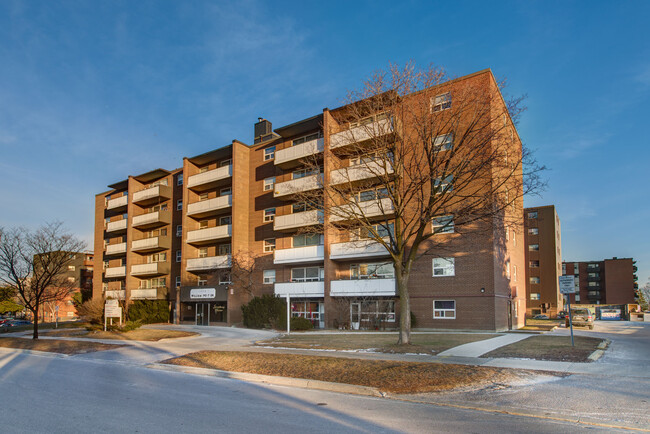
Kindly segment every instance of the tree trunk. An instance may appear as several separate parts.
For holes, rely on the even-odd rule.
[[[36,340],[38,339],[38,317],[39,311],[38,304],[36,304],[36,306],[33,312],[34,320],[33,335],[33,339]]]
[[[409,345],[411,342],[411,328],[410,305],[410,301],[407,284],[408,282],[408,273],[397,269],[397,266],[395,272],[397,292],[400,298],[400,327],[398,345]]]

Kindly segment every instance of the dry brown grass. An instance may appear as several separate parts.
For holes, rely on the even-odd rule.
[[[517,377],[522,371],[450,364],[366,360],[331,357],[268,353],[201,351],[162,362],[169,364],[277,376],[308,379],[373,387],[385,392],[398,393],[421,393],[448,390],[460,387],[476,386],[496,382],[502,383]]]
[[[495,334],[459,334],[445,333],[415,334],[411,336],[412,345],[400,346],[396,345],[397,334],[367,334],[343,333],[341,334],[295,334],[282,336],[271,340],[258,342],[257,345],[301,349],[374,350],[379,352],[394,353],[414,353],[435,354],[456,346],[499,336]]]
[[[49,352],[67,354],[78,354],[99,351],[110,350],[122,347],[124,345],[118,345],[79,341],[65,340],[54,340],[50,339],[44,340],[35,340],[23,338],[4,337],[0,339],[0,347],[22,349]]]
[[[197,333],[172,330],[144,329],[137,329],[128,332],[108,331],[97,331],[69,330],[63,330],[47,332],[47,336],[76,337],[99,339],[130,340],[137,341],[158,341],[162,339],[179,338],[193,336],[197,335]]]
[[[492,358],[524,358],[540,360],[578,362],[585,362],[589,361],[588,356],[596,350],[598,346],[603,340],[598,338],[579,336],[574,336],[575,347],[571,347],[571,340],[570,336],[558,336],[538,335],[523,340],[497,349],[482,356]]]

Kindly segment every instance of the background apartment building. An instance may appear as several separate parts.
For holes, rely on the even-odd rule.
[[[563,275],[574,275],[576,284],[576,294],[571,295],[571,302],[579,304],[610,304],[619,305],[636,303],[636,292],[638,288],[635,261],[631,258],[615,258],[600,261],[578,262],[563,262]]]
[[[302,200],[301,192],[322,192],[323,186],[337,181],[339,173],[367,164],[351,155],[347,130],[359,127],[343,120],[344,106],[273,130],[270,121],[261,118],[254,126],[254,140],[251,146],[235,140],[230,145],[184,160],[182,168],[171,172],[160,169],[111,185],[111,190],[97,196],[95,295],[127,299],[168,299],[177,322],[202,324],[219,323],[235,324],[242,321],[241,306],[255,295],[272,294],[283,297],[290,296],[293,315],[309,318],[316,327],[397,327],[395,276],[386,251],[377,243],[365,239],[364,234],[337,229],[330,211],[336,204]],[[525,296],[518,288],[524,276],[524,247],[517,239],[523,227],[499,227],[462,236],[451,228],[438,236],[447,239],[447,248],[441,258],[420,257],[409,282],[412,308],[419,327],[431,328],[500,330],[524,325]],[[494,82],[491,72],[486,70],[461,79]],[[372,185],[373,174],[359,169],[354,180]],[[386,125],[390,120],[371,114],[364,125]],[[391,206],[375,193],[371,200],[382,202],[382,219]],[[507,212],[521,217],[524,204],[516,203]]]
[[[559,282],[558,278],[562,273],[561,229],[560,220],[553,205],[524,209],[524,223],[525,227],[524,238],[526,261],[526,279],[527,315],[531,316],[544,313],[550,317],[556,316],[558,311],[563,310],[563,297],[559,292]]]

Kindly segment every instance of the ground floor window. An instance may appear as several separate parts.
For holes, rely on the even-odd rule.
[[[334,322],[334,327],[341,329],[366,330],[376,330],[395,327],[396,318],[395,311],[395,302],[391,299],[373,299],[373,300],[353,298],[336,298],[333,299],[331,316]]]
[[[316,301],[295,301],[291,300],[291,313],[292,317],[302,317],[310,320],[315,328],[319,328],[323,327],[322,321],[323,321],[324,306],[322,302]]]
[[[455,300],[433,300],[433,319],[456,319],[456,311]]]

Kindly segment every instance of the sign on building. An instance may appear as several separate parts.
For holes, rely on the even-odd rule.
[[[214,288],[196,288],[190,290],[190,299],[212,299],[216,297],[216,289]]]
[[[576,292],[575,287],[575,278],[572,274],[567,276],[559,276],[559,289],[561,294],[573,294]]]

